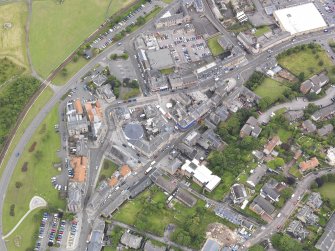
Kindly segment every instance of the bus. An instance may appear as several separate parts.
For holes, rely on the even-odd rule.
[[[153,167],[151,165],[150,167],[146,169],[145,174],[146,175],[151,171]]]

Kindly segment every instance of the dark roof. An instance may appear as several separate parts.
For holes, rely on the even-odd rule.
[[[323,234],[319,239],[315,246],[318,249],[322,251],[334,251],[335,249],[335,214],[333,214],[327,224],[325,230]]]
[[[190,193],[185,190],[180,188],[180,189],[177,190],[176,197],[178,199],[187,205],[187,206],[192,207],[196,204],[197,201],[195,197],[193,197]]]
[[[275,211],[275,207],[268,201],[259,195],[254,199],[254,201],[253,202],[262,208],[265,212],[266,213],[269,215],[270,215]]]

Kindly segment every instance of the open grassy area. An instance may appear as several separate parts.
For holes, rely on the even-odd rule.
[[[62,4],[57,4],[57,1],[51,0],[33,1],[33,13],[30,34],[30,49],[34,66],[39,73],[45,77],[76,49],[84,39],[97,29],[102,22],[108,17],[114,14],[134,1],[135,0],[114,0],[108,10],[110,1],[92,0],[76,0],[66,1]]]
[[[107,178],[111,177],[116,170],[118,169],[118,165],[117,165],[112,161],[108,159],[104,159],[99,176],[99,181],[100,181]]]
[[[72,61],[66,66],[67,74],[65,75],[62,74],[62,72],[59,72],[52,81],[53,84],[58,85],[63,85],[72,77],[85,65],[89,62],[88,61],[82,57],[79,57],[78,61],[76,62]]]
[[[138,96],[140,93],[140,92],[139,88],[121,88],[121,93],[120,98],[124,100]]]
[[[174,71],[174,67],[169,68],[160,70],[161,73],[167,75],[172,74]]]
[[[265,97],[269,97],[274,102],[279,98],[288,87],[270,78],[265,78],[261,85],[258,86],[254,91],[257,95],[263,98]]]
[[[268,26],[262,26],[257,28],[256,29],[255,36],[258,37],[262,36],[264,34],[270,31],[270,27]]]
[[[288,130],[286,130],[282,128],[280,128],[277,133],[280,138],[282,142],[286,143],[288,140],[288,139],[292,137],[292,132]]]
[[[53,90],[49,87],[44,90],[44,91],[36,100],[19,127],[15,135],[4,159],[0,167],[0,178],[5,166],[6,166],[9,159],[16,145],[17,145],[25,130],[32,121],[35,116],[37,115],[41,108],[42,107],[48,102],[53,95]]]
[[[12,235],[5,240],[6,242],[7,249],[10,250],[21,251],[32,250],[36,243],[35,234],[38,230],[42,217],[42,215],[41,211],[43,210],[36,210],[32,212],[31,212],[24,221],[16,230],[16,231],[12,233]]]
[[[297,178],[301,178],[302,176],[301,171],[300,173],[299,168],[297,164],[293,166],[292,166],[289,171],[289,173]]]
[[[222,222],[221,218],[217,217],[214,213],[207,209],[205,209],[205,202],[198,200],[197,204],[194,207],[190,208],[178,202],[175,202],[173,208],[167,208],[165,204],[167,196],[156,187],[152,187],[151,189],[147,190],[133,200],[125,204],[113,217],[116,220],[121,221],[134,226],[140,230],[150,232],[163,237],[164,230],[169,223],[174,223],[177,227],[176,231],[183,229],[189,225],[191,220],[197,219],[198,223],[195,227],[197,228],[197,238],[204,239],[207,226],[209,223],[218,222]],[[191,246],[199,248],[198,246],[191,243]]]
[[[224,52],[224,48],[219,44],[218,40],[219,36],[214,36],[216,37],[213,37],[209,39],[208,39],[207,43],[210,50],[213,56],[217,56],[223,53]]]
[[[3,229],[5,234],[11,229],[12,229],[22,216],[25,214],[29,207],[29,201],[34,195],[38,195],[44,198],[48,203],[48,207],[59,208],[65,208],[65,201],[60,199],[57,190],[55,190],[51,183],[50,178],[60,173],[53,167],[53,164],[60,161],[55,151],[60,148],[61,144],[59,134],[55,132],[54,125],[58,123],[58,105],[56,105],[43,122],[37,129],[32,138],[27,145],[21,156],[15,169],[5,197],[3,216]],[[15,204],[14,216],[10,216],[10,206]],[[17,184],[19,181],[23,186],[17,189]],[[25,220],[22,224],[27,224]],[[33,147],[35,141],[36,145]]]
[[[23,1],[11,3],[0,5],[0,27],[1,25],[0,34],[0,57],[7,57],[14,61],[14,62],[27,70],[29,69],[26,51],[25,40],[25,26],[27,18],[27,4]],[[2,26],[6,23],[12,25],[6,29]]]
[[[312,49],[306,46],[304,50],[301,50],[297,52],[293,52],[288,55],[278,57],[278,63],[283,67],[287,69],[298,77],[300,73],[304,73],[304,78],[306,79],[317,73],[318,73],[326,69],[327,70],[331,71],[330,69],[333,65],[330,59],[327,54],[320,46],[316,46],[316,48]]]
[[[335,183],[330,182],[326,182],[319,188],[317,190],[322,196],[323,197],[332,201],[334,201],[335,199],[335,192],[334,194],[335,188]]]

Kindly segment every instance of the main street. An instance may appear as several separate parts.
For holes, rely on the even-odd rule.
[[[80,86],[81,78],[98,63],[106,58],[115,49],[117,45],[113,45],[105,49],[102,53],[98,55],[90,61],[82,68],[63,86],[58,89],[53,96],[45,106],[40,108],[39,112],[32,121],[23,134],[11,155],[0,180],[0,216],[0,233],[3,237],[2,223],[3,217],[8,217],[3,215],[3,210],[5,195],[15,167],[16,167],[18,160],[17,154],[21,154],[37,128],[43,121],[46,116],[59,101],[64,94],[71,89],[77,86]],[[264,52],[256,56],[249,56],[250,59],[248,64],[224,75],[223,78],[234,77],[241,74],[245,80],[258,66],[265,62],[268,55],[268,53]],[[334,35],[330,32],[325,34],[320,32],[299,37],[294,44],[289,42],[283,43],[278,45],[273,48],[273,56],[288,48],[299,43],[307,43],[317,39],[322,39],[325,41]],[[126,37],[120,42],[126,42],[130,41],[154,23],[164,11],[164,8],[158,16],[149,22],[140,29]],[[213,79],[208,79],[201,84],[202,88],[213,84]],[[6,251],[7,249],[4,241],[1,237],[0,246],[0,251]],[[238,84],[240,87],[243,83],[241,80]],[[220,30],[226,32],[222,27]],[[89,180],[92,182],[93,178]]]

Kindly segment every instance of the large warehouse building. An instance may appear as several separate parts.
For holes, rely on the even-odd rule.
[[[327,27],[327,25],[322,16],[317,9],[313,3],[309,3],[300,5],[278,10],[274,11],[273,15],[278,23],[282,30],[290,32],[291,35],[297,35],[301,34],[315,31],[323,29]]]

